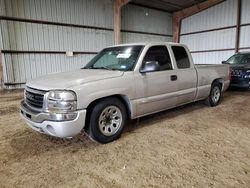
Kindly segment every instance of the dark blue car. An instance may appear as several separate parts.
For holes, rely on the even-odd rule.
[[[232,56],[226,61],[222,62],[225,63],[230,64],[231,70],[231,81],[230,86],[233,87],[241,88],[250,89],[250,52],[245,52],[247,53],[238,53]]]

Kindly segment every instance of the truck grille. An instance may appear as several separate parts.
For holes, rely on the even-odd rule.
[[[25,92],[25,96],[26,102],[29,106],[37,109],[41,109],[43,106],[43,100],[45,92],[44,91],[31,89],[28,88]]]
[[[232,76],[237,77],[242,77],[243,73],[243,71],[241,70],[232,70],[231,73]]]

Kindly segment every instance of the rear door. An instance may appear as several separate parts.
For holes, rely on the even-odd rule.
[[[177,106],[180,105],[192,102],[195,98],[196,92],[197,79],[197,75],[196,70],[193,64],[191,55],[190,55],[185,47],[177,45],[170,46],[178,71],[176,72],[177,79],[176,83],[178,92],[177,102]]]

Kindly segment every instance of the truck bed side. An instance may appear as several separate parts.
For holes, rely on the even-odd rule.
[[[196,64],[195,66],[197,73],[197,92],[195,100],[199,100],[208,97],[209,93],[210,93],[211,85],[213,82],[213,81],[217,80],[221,83],[222,87],[222,91],[224,91],[227,89],[230,82],[229,70],[229,66],[228,65],[220,64],[221,65],[213,64]]]

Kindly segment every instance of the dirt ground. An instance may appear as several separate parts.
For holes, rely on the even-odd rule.
[[[250,187],[250,91],[229,91],[225,93],[219,106],[212,108],[206,106],[199,102],[146,117],[141,119],[138,124],[135,120],[129,124],[120,139],[110,144],[102,145],[92,141],[83,133],[70,140],[62,140],[37,133],[28,128],[19,116],[18,108],[23,93],[15,91],[16,92],[0,92],[0,187],[109,187],[228,187]]]

